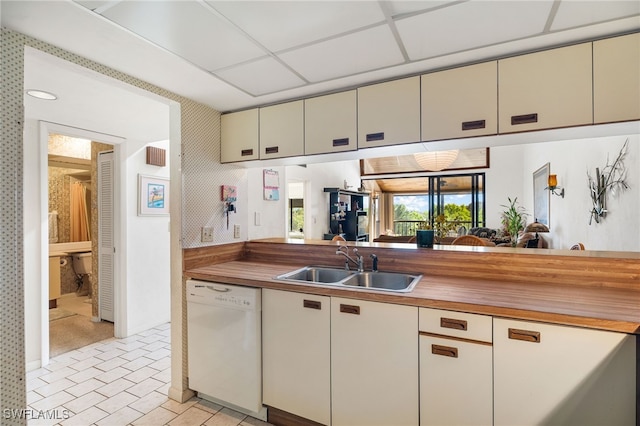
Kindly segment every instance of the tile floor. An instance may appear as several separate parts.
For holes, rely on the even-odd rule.
[[[170,384],[170,348],[169,323],[123,339],[112,338],[52,358],[50,364],[45,367],[27,373],[27,400],[31,416],[27,425],[100,426],[148,425],[157,426],[163,425],[250,426],[264,426],[269,424],[199,398],[193,398],[184,404],[168,399],[167,394]]]

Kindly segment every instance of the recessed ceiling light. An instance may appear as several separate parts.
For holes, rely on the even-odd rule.
[[[54,94],[49,92],[38,90],[27,90],[26,93],[31,96],[39,99],[48,100],[55,100],[59,98]]]

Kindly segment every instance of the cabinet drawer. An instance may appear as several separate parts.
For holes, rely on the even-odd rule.
[[[456,312],[436,309],[419,308],[419,331],[454,337],[486,342],[492,342],[492,317],[483,315]]]

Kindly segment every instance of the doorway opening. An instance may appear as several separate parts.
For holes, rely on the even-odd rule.
[[[287,187],[288,199],[288,209],[287,213],[288,223],[287,234],[288,238],[304,239],[305,216],[304,205],[304,182],[289,182]]]
[[[100,321],[98,298],[99,287],[97,253],[99,209],[91,206],[98,206],[97,153],[114,150],[113,145],[56,133],[49,133],[47,144],[48,221],[47,225],[49,248],[49,289],[48,293],[49,307],[49,352],[52,357],[114,336],[113,322]]]

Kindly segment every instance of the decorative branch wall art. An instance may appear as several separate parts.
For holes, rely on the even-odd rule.
[[[596,168],[596,172],[595,179],[588,171],[589,189],[593,207],[590,212],[589,226],[594,220],[597,224],[606,217],[607,211],[607,197],[608,193],[615,195],[617,190],[622,191],[629,188],[626,182],[626,168],[624,164],[624,159],[627,152],[628,142],[627,138],[612,164],[609,163],[609,159],[607,156],[607,163],[603,169]]]

